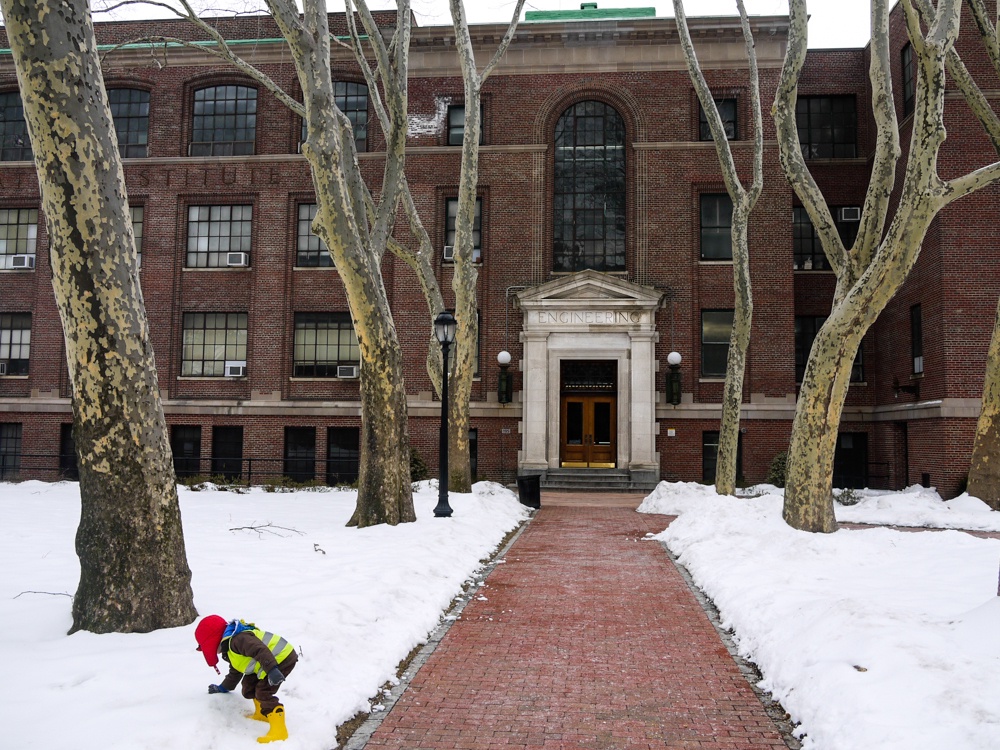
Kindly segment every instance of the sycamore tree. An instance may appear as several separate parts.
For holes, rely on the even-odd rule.
[[[980,416],[977,425],[968,482],[969,493],[983,500],[994,510],[1000,510],[1000,305],[998,305],[991,341],[988,349]],[[969,0],[969,6],[995,72],[1000,76],[1000,40],[997,26],[986,9],[984,0]],[[996,150],[1000,155],[1000,120],[984,100],[977,104],[977,111]],[[952,71],[955,66],[953,61],[949,68],[949,74],[965,82],[960,70]]]
[[[1000,162],[991,163],[971,172],[949,178],[939,175],[938,156],[946,137],[944,123],[946,76],[997,142],[994,116],[988,103],[955,51],[962,6],[961,0],[900,0],[917,69],[916,97],[910,145],[900,185],[896,185],[897,166],[902,157],[892,92],[887,0],[871,0],[872,30],[870,76],[877,144],[857,238],[852,248],[843,247],[829,208],[804,161],[797,134],[795,114],[798,78],[805,59],[807,42],[807,10],[805,0],[790,0],[790,24],[788,46],[773,109],[783,171],[809,215],[837,281],[830,315],[818,332],[805,369],[792,430],[783,513],[786,522],[800,530],[828,532],[836,529],[832,497],[832,471],[838,429],[849,384],[852,364],[862,339],[905,280],[919,256],[920,246],[935,216],[950,203],[1000,178]],[[890,195],[897,190],[899,203],[890,217]]]
[[[145,0],[127,0],[108,9],[135,4],[164,7],[201,28],[216,45],[197,47],[221,58],[261,83],[305,122],[308,134],[301,150],[310,166],[317,197],[317,214],[312,231],[325,242],[345,288],[361,352],[362,435],[358,503],[350,524],[363,526],[414,520],[409,474],[409,445],[402,354],[380,271],[385,251],[393,252],[411,267],[417,275],[429,309],[427,371],[440,395],[443,371],[439,346],[432,334],[432,320],[446,307],[434,266],[435,251],[422,222],[405,173],[408,57],[412,16],[408,0],[398,0],[395,26],[390,36],[378,27],[365,0],[345,0],[349,46],[366,81],[377,119],[386,138],[385,163],[378,189],[366,183],[359,167],[349,119],[336,107],[330,63],[331,44],[346,44],[331,36],[324,0],[306,0],[301,14],[292,0],[267,0],[266,6],[287,42],[303,93],[300,103],[260,70],[241,58],[207,20],[202,19],[187,0],[174,5]],[[470,35],[461,2],[452,6],[466,95],[466,119],[459,207],[454,287],[459,328],[451,377],[455,385],[450,405],[451,447],[455,469],[451,486],[458,491],[468,491],[471,483],[468,438],[470,400],[478,333],[475,270],[471,260],[478,161],[480,87],[511,42],[524,0],[519,0],[510,26],[489,64],[480,75],[475,68]],[[408,219],[411,241],[405,242],[393,237],[398,207]],[[184,39],[146,36],[145,41],[191,45]]]
[[[727,190],[732,201],[731,238],[733,264],[734,314],[724,387],[715,482],[719,494],[732,494],[735,489],[739,432],[746,358],[751,329],[753,303],[750,274],[748,234],[749,218],[763,187],[763,133],[759,89],[759,78],[753,38],[743,0],[736,0],[749,62],[750,87],[754,134],[753,149],[753,174],[751,188],[745,189],[740,179],[721,117],[710,88],[699,66],[688,28],[682,0],[674,0],[674,8],[681,45],[691,79],[710,128]]]
[[[81,517],[75,543],[82,571],[72,608],[72,631],[141,632],[190,624],[196,618],[175,482],[151,342],[138,277],[137,258],[121,162],[101,72],[89,7],[85,0],[0,0],[32,145],[50,243],[53,290],[64,332],[72,395],[75,439],[80,479]]]

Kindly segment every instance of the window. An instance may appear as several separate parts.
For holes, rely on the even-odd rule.
[[[219,267],[227,267],[228,253],[239,252],[249,253],[251,247],[252,205],[214,205],[212,206],[190,206],[188,224],[187,266],[192,268]]]
[[[136,250],[139,264],[141,268],[143,236],[144,210],[143,206],[129,206],[133,228]]]
[[[65,480],[76,481],[79,479],[79,475],[75,445],[75,441],[73,435],[73,425],[70,423],[63,423],[60,427],[60,440],[59,473],[61,478]]]
[[[733,310],[717,310],[715,311],[702,311],[702,361],[701,376],[708,378],[724,378],[726,374],[729,347],[733,322]]]
[[[0,93],[0,161],[28,161],[33,159],[33,155],[24,116],[22,101],[18,92]]]
[[[449,198],[446,202],[446,225],[445,246],[455,247],[456,242],[456,223],[458,208],[458,198]],[[481,262],[481,237],[482,199],[476,199],[473,233],[473,262]]]
[[[357,481],[359,473],[360,445],[360,430],[355,427],[329,427],[327,437],[327,485],[338,485],[351,484]]]
[[[731,228],[732,214],[732,202],[729,194],[702,194],[700,198],[700,216],[701,260],[732,260]]]
[[[805,208],[796,205],[793,209],[793,270],[830,270],[830,266],[824,252],[818,235]],[[844,207],[830,207],[838,233],[845,247],[851,249],[857,238],[860,222],[853,220],[844,220],[845,215],[853,215],[852,208],[845,213]]]
[[[200,426],[194,425],[174,425],[171,429],[171,448],[173,456],[175,475],[179,478],[197,476],[201,473],[201,446],[202,430]]]
[[[312,481],[315,477],[315,427],[285,427],[285,434],[283,475],[294,482],[305,482]]]
[[[336,377],[338,365],[358,365],[360,361],[360,350],[349,313],[295,313],[293,377]]]
[[[720,431],[704,431],[703,436],[703,453],[702,457],[703,469],[703,484],[714,484],[716,480],[716,474]],[[743,452],[743,435],[738,433],[738,438],[736,462],[736,479],[740,482],[743,478],[742,464]]]
[[[5,313],[0,315],[0,364],[6,364],[6,375],[28,375],[29,369],[30,344],[31,336],[31,313]]]
[[[312,224],[317,212],[317,204],[299,204],[298,209],[297,240],[297,256],[296,265],[300,267],[329,267],[333,265],[332,259],[324,242],[312,232]]]
[[[257,90],[251,87],[235,85],[224,85],[200,89],[194,92],[194,104],[190,156],[226,156],[249,155],[254,154],[257,101]]]
[[[722,121],[727,140],[737,140],[737,100],[733,98],[714,99]],[[705,110],[699,104],[699,137],[701,141],[712,141],[713,138]]]
[[[239,479],[242,475],[243,451],[243,426],[218,426],[213,428],[212,435],[212,449],[211,472],[212,476],[219,476],[230,480]]]
[[[903,48],[901,52],[902,81],[903,87],[903,106],[904,116],[908,115],[914,111],[915,105],[916,83],[916,75],[915,62],[913,56],[913,50],[911,44],[907,43]]]
[[[620,115],[610,106],[598,101],[583,101],[567,109],[560,118],[555,129],[553,214],[554,270],[558,272],[573,272],[588,269],[613,272],[625,270],[626,234],[626,186],[625,125]]]
[[[38,222],[38,209],[15,208],[17,209],[0,209],[0,269],[4,268],[9,269],[14,267],[13,255],[35,255],[36,249]]]
[[[367,151],[368,93],[367,85],[349,82],[335,82],[334,86],[335,104],[349,118],[353,126],[356,150],[361,153]]]
[[[0,423],[0,479],[15,479],[20,469],[22,444],[22,423]]]
[[[352,124],[356,151],[360,153],[367,151],[368,95],[368,88],[363,84],[348,82],[334,82],[335,105],[348,117]],[[301,141],[305,143],[308,133],[307,123],[303,120],[301,130]]]
[[[136,89],[119,88],[108,90],[108,98],[118,142],[120,155],[124,158],[146,157],[148,153],[148,130],[150,99],[150,92]]]
[[[806,159],[826,158],[854,158],[856,154],[856,108],[854,96],[806,96],[798,98],[796,108],[798,134],[803,154]]]
[[[181,377],[222,377],[225,373],[225,362],[230,361],[247,361],[247,327],[248,317],[246,313],[185,313],[183,319],[182,363]]]
[[[924,364],[922,348],[922,312],[920,303],[911,307],[910,312],[911,342],[911,353],[913,368],[913,374],[922,374],[924,371]]]
[[[817,333],[825,321],[827,316],[795,316],[795,354],[796,382],[801,383],[803,379],[807,362]],[[850,382],[864,383],[863,343],[859,348],[852,366]]]
[[[473,482],[477,481],[478,473],[478,428],[471,428],[468,433],[469,437],[470,467],[471,478]]]
[[[447,145],[462,145],[464,141],[465,113],[465,106],[464,105],[454,105],[448,107],[448,130]],[[484,141],[483,134],[484,134],[482,110],[482,105],[480,105],[480,133],[479,142],[481,145]]]

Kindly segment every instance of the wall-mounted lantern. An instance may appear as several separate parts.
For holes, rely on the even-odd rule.
[[[670,370],[666,376],[666,391],[667,401],[675,406],[681,404],[681,382],[680,365],[682,361],[682,357],[680,353],[673,351],[667,355],[667,360]]]
[[[497,356],[497,361],[500,368],[497,390],[498,400],[499,404],[506,404],[511,403],[513,390],[513,374],[507,370],[511,361],[511,354],[506,351],[500,351]]]

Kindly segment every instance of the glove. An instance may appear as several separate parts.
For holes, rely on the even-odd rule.
[[[223,694],[231,692],[221,685],[211,684],[208,687],[208,694]]]
[[[285,677],[281,671],[276,667],[268,671],[267,677],[268,683],[272,686],[278,685],[284,681]]]

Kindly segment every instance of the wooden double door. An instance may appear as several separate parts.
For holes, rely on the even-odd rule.
[[[616,464],[616,397],[612,395],[574,395],[562,395],[561,416],[561,466],[569,468],[614,468]]]

